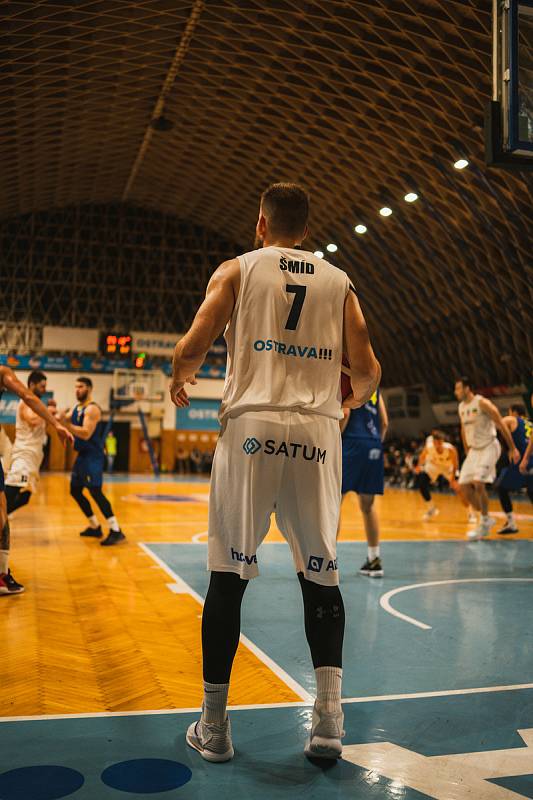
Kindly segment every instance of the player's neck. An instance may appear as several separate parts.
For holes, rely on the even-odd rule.
[[[274,237],[273,236],[271,240],[267,235],[263,242],[263,247],[267,247],[271,246],[290,249],[295,249],[301,247],[301,242],[295,242],[293,238]]]
[[[475,398],[475,394],[472,392],[470,392],[467,396],[466,394],[465,400],[464,402],[468,403],[472,402]]]

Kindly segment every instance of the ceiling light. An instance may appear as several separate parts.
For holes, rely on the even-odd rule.
[[[469,164],[468,160],[467,160],[463,158],[458,160],[454,163],[454,168],[458,170],[461,170],[467,167]]]
[[[324,253],[322,251],[318,250],[314,252],[314,255],[319,258],[323,258],[324,257]]]
[[[404,196],[404,200],[409,203],[411,203],[415,202],[418,198],[418,194],[417,194],[413,192],[409,192]]]
[[[328,252],[333,253],[337,251],[337,245],[333,244],[334,243],[328,243],[326,250],[327,248]]]
[[[388,207],[382,207],[379,212],[382,216],[386,217],[390,216],[393,212],[391,211],[393,210]]]
[[[364,224],[359,224],[354,227],[354,230],[356,233],[361,235],[366,233],[367,232],[367,228]]]

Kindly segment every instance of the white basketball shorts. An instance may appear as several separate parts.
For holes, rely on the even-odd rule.
[[[470,448],[461,468],[459,479],[459,484],[466,484],[474,482],[493,483],[496,477],[496,465],[501,453],[501,447],[499,441],[496,439],[486,447],[478,449]]]
[[[208,549],[208,569],[212,571],[233,572],[245,580],[258,576],[258,549],[269,529],[271,513],[275,512],[278,526],[290,546],[296,570],[309,580],[324,585],[337,585],[339,581],[336,552],[336,539],[341,497],[341,441],[339,421],[328,417],[291,411],[254,411],[226,420],[217,445],[213,463],[210,493]]]
[[[21,456],[15,456],[12,461],[5,480],[6,485],[20,488],[25,491],[29,491],[33,493],[36,491],[39,483],[39,467],[36,468],[34,463],[29,463],[29,461]]]

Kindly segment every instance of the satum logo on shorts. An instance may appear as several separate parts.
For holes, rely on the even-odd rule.
[[[257,564],[257,558],[256,554],[249,556],[242,552],[237,551],[231,548],[231,556],[233,560],[245,563],[249,565],[253,563]]]
[[[248,455],[252,455],[258,452],[261,448],[261,443],[257,439],[253,437],[248,437],[245,441],[243,445],[244,452]]]
[[[282,441],[278,443],[274,440],[268,439],[262,452],[267,455],[273,455],[277,456],[282,455],[288,458],[296,458],[300,457],[307,461],[315,461],[322,464],[326,463],[327,451],[313,445]],[[262,449],[262,443],[254,437],[248,437],[242,445],[244,452],[248,455],[253,455]]]

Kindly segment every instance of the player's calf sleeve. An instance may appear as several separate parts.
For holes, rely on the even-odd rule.
[[[10,531],[9,522],[6,517],[0,533],[0,574],[5,574],[8,569],[8,564],[10,545]]]
[[[26,491],[22,492],[19,487],[7,486],[5,488],[7,511],[8,515],[27,504],[30,500],[31,492]]]
[[[204,681],[214,684],[225,684],[229,682],[233,662],[237,648],[240,634],[240,617],[242,600],[248,581],[241,579],[236,573],[212,572],[203,611],[202,622],[203,673]]]
[[[105,496],[102,491],[100,487],[96,488],[90,488],[89,493],[96,503],[101,512],[106,520],[113,516],[113,512],[112,507],[109,501]]]
[[[84,495],[82,487],[76,487],[70,486],[70,493],[73,498],[78,504],[83,514],[87,517],[91,517],[93,513],[90,503]]]
[[[304,578],[303,573],[298,573],[303,598],[304,608],[305,631],[315,670],[320,667],[342,667],[342,654],[345,620],[345,612],[342,596],[338,586],[322,586]]]
[[[513,508],[512,502],[509,493],[506,489],[498,488],[498,494],[501,506],[503,511],[508,514],[512,512]]]
[[[418,474],[417,479],[418,487],[423,498],[427,502],[431,502],[430,482],[429,477],[427,473],[422,471]]]

